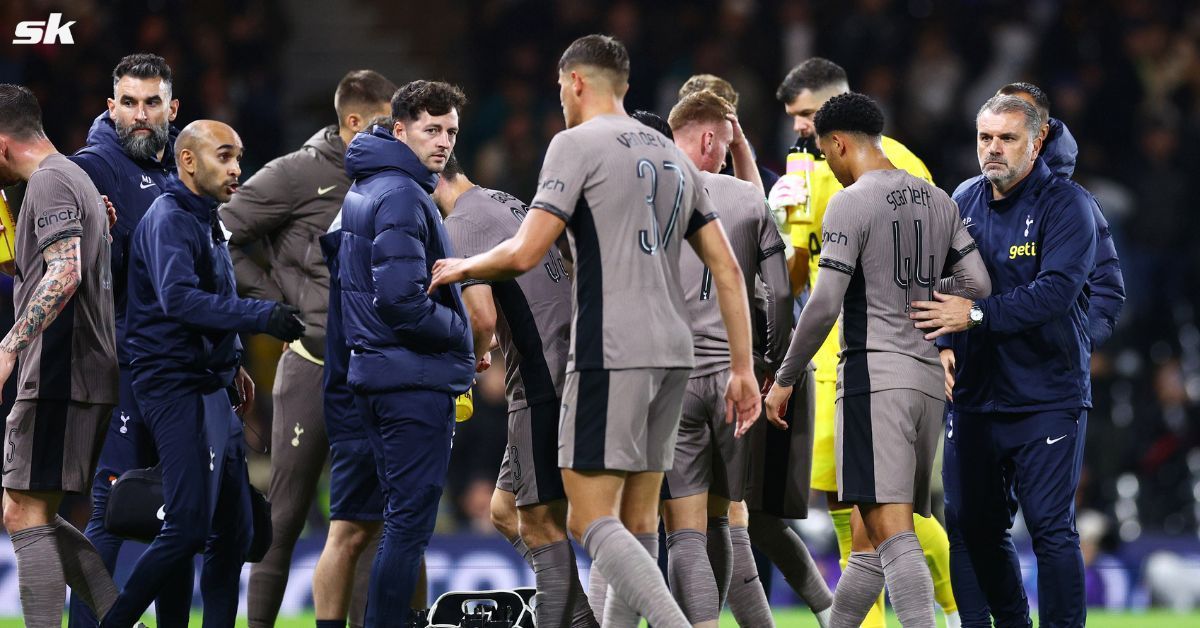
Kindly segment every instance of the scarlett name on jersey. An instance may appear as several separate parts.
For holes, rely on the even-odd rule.
[[[894,211],[901,207],[911,203],[919,205],[929,206],[930,191],[926,189],[914,187],[905,187],[891,192],[885,197],[885,201],[890,205]]]

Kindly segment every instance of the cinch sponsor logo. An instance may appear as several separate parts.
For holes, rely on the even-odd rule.
[[[542,190],[555,191],[561,192],[565,190],[565,186],[564,182],[558,179],[548,179],[541,182],[540,187]]]
[[[62,13],[51,13],[48,20],[23,21],[17,24],[12,42],[17,45],[44,44],[74,44],[73,37],[69,28],[77,22],[73,21],[62,23]]]
[[[77,220],[82,219],[81,212],[77,209],[66,208],[53,213],[44,215],[38,218],[37,225],[40,228],[45,228],[62,221]]]
[[[834,232],[824,231],[822,237],[822,241],[825,245],[834,244],[846,245],[848,242],[847,236],[841,232]]]
[[[1036,250],[1037,242],[1031,242],[1023,244],[1010,246],[1009,253],[1009,258],[1012,259],[1023,256],[1037,256]]]

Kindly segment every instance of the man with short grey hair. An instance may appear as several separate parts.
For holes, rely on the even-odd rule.
[[[1093,263],[1097,236],[1088,193],[1052,173],[1041,157],[1041,117],[1035,107],[1017,96],[999,95],[987,100],[977,115],[977,152],[982,174],[962,186],[954,196],[964,223],[980,249],[992,281],[992,296],[973,300],[936,293],[934,300],[913,302],[911,317],[939,346],[950,404],[946,426],[944,476],[948,514],[953,512],[972,564],[988,567],[975,572],[997,626],[1030,626],[1028,603],[1023,589],[1017,555],[1008,532],[1019,505],[1031,535],[1038,564],[1039,617],[1043,626],[1083,627],[1086,615],[1082,558],[1074,518],[1074,500],[1082,459],[1076,452],[1091,401],[1089,370],[1091,343],[1084,286]]]

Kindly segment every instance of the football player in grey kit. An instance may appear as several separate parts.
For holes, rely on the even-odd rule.
[[[655,566],[657,509],[662,473],[671,468],[687,377],[695,363],[677,261],[685,237],[712,271],[731,346],[731,373],[725,394],[728,420],[736,418],[742,434],[756,421],[761,403],[752,368],[750,315],[740,270],[692,163],[669,140],[626,116],[622,100],[628,88],[629,58],[624,46],[610,37],[592,34],[574,41],[560,58],[558,79],[567,129],[556,136],[547,151],[536,197],[516,236],[483,254],[465,259],[441,259],[435,264],[430,288],[466,279],[506,280],[537,266],[565,228],[568,232],[576,270],[573,294],[574,315],[559,432],[559,462],[570,507],[568,523],[610,585],[609,608],[621,601],[635,612],[618,619],[606,613],[604,625],[633,626],[639,613],[657,628],[680,628],[691,625],[672,597]]]
[[[493,282],[474,280],[463,282],[463,297],[471,322],[479,370],[487,369],[488,351],[494,333],[504,358],[509,417],[506,453],[493,501],[493,520],[534,571],[538,593],[537,620],[539,625],[599,628],[575,570],[575,555],[566,534],[566,498],[557,462],[558,420],[570,335],[571,313],[571,284],[558,249],[553,247],[545,255],[541,266],[515,279]],[[521,201],[505,192],[478,187],[463,172],[456,158],[451,156],[433,194],[457,255],[467,256],[483,253],[515,235],[528,210]],[[517,531],[511,529],[514,509]]]
[[[990,293],[990,279],[974,243],[960,219],[957,207],[942,190],[895,167],[881,150],[883,114],[873,100],[861,94],[849,93],[830,98],[813,118],[820,146],[843,189],[832,198],[824,219],[821,268],[811,299],[804,308],[783,365],[766,399],[768,418],[773,418],[841,311],[842,319],[835,439],[839,497],[857,508],[852,519],[853,551],[833,597],[832,628],[857,628],[886,584],[902,626],[933,628],[933,585],[922,549],[913,529],[913,513],[930,516],[929,486],[945,400],[943,378],[936,349],[909,320],[910,302],[938,291],[977,299]]]
[[[739,554],[733,554],[729,512],[730,502],[739,502],[745,497],[750,452],[748,439],[735,439],[732,427],[726,424],[721,384],[728,378],[729,344],[717,304],[712,300],[710,271],[693,252],[681,252],[680,267],[693,337],[696,365],[688,382],[673,468],[665,476],[663,493],[671,589],[694,626],[717,620],[734,572],[745,579],[745,568],[755,569],[747,535],[745,510],[734,524],[745,543],[738,545]],[[686,95],[672,109],[668,122],[676,143],[700,171],[701,182],[719,214],[741,269],[748,294],[753,293],[757,276],[766,286],[768,308],[764,328],[756,337],[766,337],[764,357],[772,372],[782,359],[792,322],[790,287],[782,241],[759,186],[719,173],[735,133],[730,117],[734,112],[732,105],[712,91],[703,90]],[[739,588],[738,599],[729,601],[739,625],[772,626],[771,613],[758,579],[751,578],[750,587]]]

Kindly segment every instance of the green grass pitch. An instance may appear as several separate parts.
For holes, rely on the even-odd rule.
[[[1200,613],[1178,614],[1162,611],[1153,611],[1145,613],[1117,613],[1090,609],[1087,623],[1090,628],[1139,628],[1143,627],[1164,628],[1194,628],[1200,625]],[[803,609],[778,610],[775,614],[777,628],[816,628],[817,624],[811,613]],[[276,628],[311,628],[316,624],[313,615],[302,615],[279,619]],[[18,618],[0,619],[0,628],[18,628],[25,624]],[[734,628],[737,624],[727,611],[722,617],[720,625],[724,628]],[[889,612],[889,626],[898,628],[899,624],[893,613]],[[190,625],[198,627],[201,623],[199,614],[193,614]],[[238,628],[246,627],[245,619],[240,619],[237,624]],[[155,625],[152,618],[147,617],[145,621],[151,628]],[[938,612],[938,627],[945,626]]]

